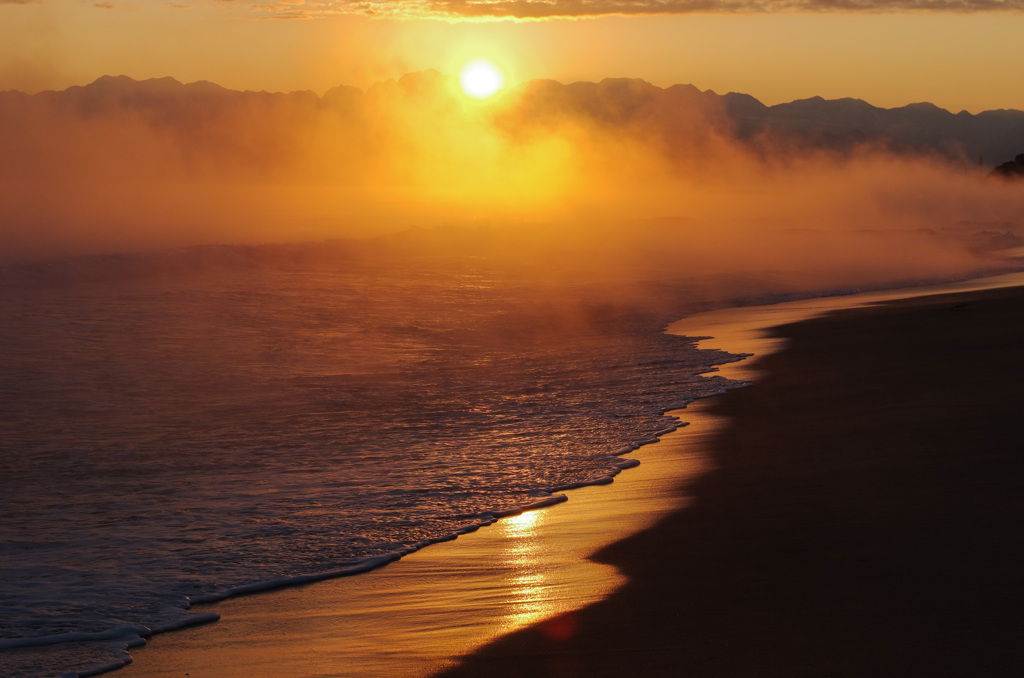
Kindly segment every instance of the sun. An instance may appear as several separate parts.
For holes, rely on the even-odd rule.
[[[505,77],[499,67],[489,60],[477,58],[470,61],[462,68],[459,74],[459,82],[461,90],[468,96],[477,99],[486,99],[492,97],[505,86]]]

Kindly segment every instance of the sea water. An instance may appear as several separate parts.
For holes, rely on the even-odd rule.
[[[268,586],[370,568],[439,540],[475,529],[509,512],[555,501],[566,487],[605,482],[631,462],[623,455],[673,427],[663,412],[730,386],[723,378],[701,375],[736,356],[695,348],[691,341],[661,331],[672,317],[659,298],[623,300],[602,287],[562,280],[556,284],[497,269],[480,260],[373,262],[342,256],[320,258],[300,248],[207,247],[161,255],[102,257],[2,269],[0,303],[0,675],[49,676],[113,668],[128,660],[125,651],[150,634],[210,618],[189,612],[189,604]]]

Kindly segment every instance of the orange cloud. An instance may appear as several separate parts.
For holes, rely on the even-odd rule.
[[[538,19],[613,15],[728,14],[790,12],[892,12],[925,11],[965,13],[1024,10],[1024,0],[475,0],[335,0],[308,4],[291,0],[278,0],[253,6],[255,11],[281,17],[309,17],[337,14],[356,14],[372,16],[407,17]]]

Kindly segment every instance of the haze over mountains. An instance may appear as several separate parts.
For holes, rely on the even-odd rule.
[[[377,84],[366,91],[342,85],[323,94],[233,91],[208,82],[183,84],[171,78],[138,81],[122,76],[101,78],[88,85],[30,95],[14,91],[0,92],[0,259],[154,249],[218,242],[258,244],[368,235],[443,224],[528,224],[575,235],[583,224],[675,219],[690,247],[726,232],[735,252],[746,236],[781,229],[876,230],[950,229],[966,221],[1000,233],[1011,231],[1020,212],[1021,192],[985,178],[988,169],[1024,151],[1024,111],[949,112],[926,103],[885,110],[855,99],[808,99],[769,107],[744,94],[717,94],[684,84],[662,89],[640,80],[621,79],[563,84],[548,80],[525,82],[483,103],[465,98],[452,78],[430,70]]]
[[[814,147],[845,150],[864,143],[896,152],[935,153],[951,159],[994,166],[1011,159],[1024,148],[1024,111],[1002,110],[954,113],[925,102],[887,109],[853,98],[830,100],[814,97],[768,107],[750,95],[732,92],[722,95],[686,84],[662,88],[638,79],[606,79],[598,83],[584,82],[564,84],[549,80],[526,81],[503,95],[537,123],[567,114],[611,126],[645,126],[667,138],[712,132],[756,145],[768,139],[787,142],[803,149]],[[328,111],[352,122],[368,122],[360,117],[395,99],[433,99],[441,93],[453,94],[453,80],[430,70],[375,85],[365,92],[353,87],[339,86],[319,97],[311,92],[274,93],[230,90],[208,82],[183,84],[170,77],[140,81],[123,76],[104,76],[87,85],[29,95],[14,91],[0,92],[0,114],[6,130],[17,129],[24,118],[45,110],[95,117],[133,111],[152,125],[182,134],[247,110],[246,117],[296,116],[299,120]]]

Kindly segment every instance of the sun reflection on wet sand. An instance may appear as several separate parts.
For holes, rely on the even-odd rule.
[[[546,511],[529,511],[499,522],[499,531],[506,545],[503,554],[504,559],[511,572],[507,580],[510,595],[506,619],[501,631],[506,632],[528,625],[557,613],[557,607],[552,598],[551,585],[538,566],[538,561],[543,554],[539,553],[539,532],[545,521]]]

